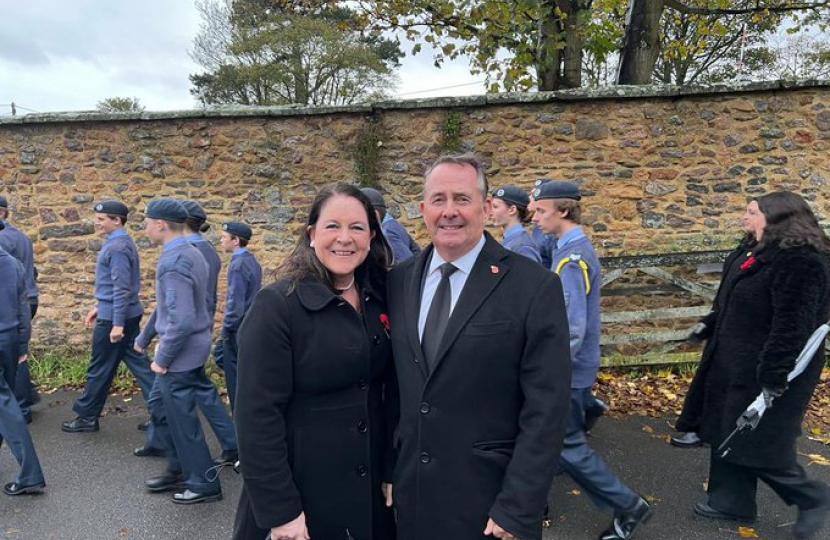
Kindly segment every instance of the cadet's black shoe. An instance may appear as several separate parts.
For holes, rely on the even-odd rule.
[[[598,421],[609,409],[608,405],[598,399],[596,401],[596,405],[585,410],[585,414],[584,427],[586,432],[591,431]]]
[[[173,494],[173,503],[186,505],[207,502],[212,502],[222,500],[223,496],[221,491],[214,493],[196,493],[188,489],[183,492]]]
[[[672,436],[670,439],[670,444],[680,448],[690,448],[702,446],[703,442],[695,432],[687,432],[677,436]]]
[[[610,527],[599,536],[599,540],[628,540],[632,538],[635,532],[640,525],[648,521],[651,517],[653,512],[650,506],[646,500],[641,498],[631,511],[620,513],[616,513]]]
[[[86,432],[95,432],[99,431],[99,423],[97,419],[89,419],[81,417],[78,417],[72,421],[62,422],[61,427],[62,431],[71,433]]]
[[[147,431],[149,428],[151,424],[151,419],[146,421],[138,424],[137,429],[140,431]]]
[[[145,487],[150,492],[155,493],[180,489],[183,485],[184,479],[181,473],[172,473],[168,471],[161,475],[145,480]]]
[[[166,454],[163,449],[147,446],[142,446],[134,449],[133,454],[138,457],[162,457]]]
[[[237,450],[228,450],[221,453],[220,457],[214,459],[214,464],[218,466],[221,465],[234,465],[239,459]]]
[[[828,490],[828,494],[823,503],[815,508],[803,510],[799,508],[797,522],[792,526],[792,531],[795,537],[801,539],[807,539],[813,537],[814,534],[820,531],[830,514],[830,490]]]
[[[745,517],[723,512],[712,507],[707,503],[699,502],[694,505],[694,513],[700,516],[712,519],[731,521],[735,521],[747,524],[751,524],[755,522],[755,517]]]
[[[10,496],[17,496],[25,494],[37,494],[42,492],[43,488],[45,488],[45,482],[42,482],[30,485],[22,485],[15,482],[4,484],[3,489],[4,493]]]

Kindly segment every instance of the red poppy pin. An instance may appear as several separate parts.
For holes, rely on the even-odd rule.
[[[499,270],[498,266],[494,265],[492,265],[491,268],[491,273],[496,274],[500,273],[499,272]]]
[[[745,262],[741,264],[740,268],[741,270],[745,270],[752,266],[755,262],[756,260],[754,256],[750,256]]]
[[[381,323],[384,328],[384,332],[386,333],[387,338],[389,338],[390,322],[388,315],[385,313],[381,313],[379,317]]]

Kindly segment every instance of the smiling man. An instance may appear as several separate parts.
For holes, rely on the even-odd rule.
[[[394,495],[399,540],[478,540],[486,537],[540,539],[543,513],[562,441],[568,410],[568,384],[570,372],[567,319],[559,278],[523,256],[508,251],[483,230],[491,207],[482,164],[471,154],[441,157],[426,173],[421,211],[432,242],[420,255],[391,270],[389,281],[391,335],[400,391],[400,421],[395,438],[399,454],[394,478]]]

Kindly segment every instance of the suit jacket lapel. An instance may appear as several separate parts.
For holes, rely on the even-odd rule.
[[[435,364],[432,368],[431,373],[435,373],[450,348],[470,319],[490,295],[507,272],[509,268],[499,262],[506,256],[507,252],[496,240],[486,233],[486,242],[467,279],[462,292],[451,315],[437,355]]]
[[[425,379],[428,377],[428,368],[425,361],[420,341],[418,329],[418,323],[420,311],[421,299],[421,286],[426,266],[431,257],[432,250],[431,245],[421,253],[414,263],[411,269],[410,275],[407,276],[405,296],[407,300],[405,307],[405,315],[406,333],[410,342],[413,354],[415,354],[420,369]]]

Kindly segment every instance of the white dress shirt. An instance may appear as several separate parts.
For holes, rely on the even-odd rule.
[[[457,269],[450,277],[450,317],[473,267],[485,243],[484,234],[475,247],[467,253],[454,261],[445,261],[433,247],[432,256],[426,270],[427,274],[424,285],[421,300],[418,324],[419,337],[422,341],[426,321],[433,298],[441,279],[441,274],[439,267],[446,262],[451,262]]]

